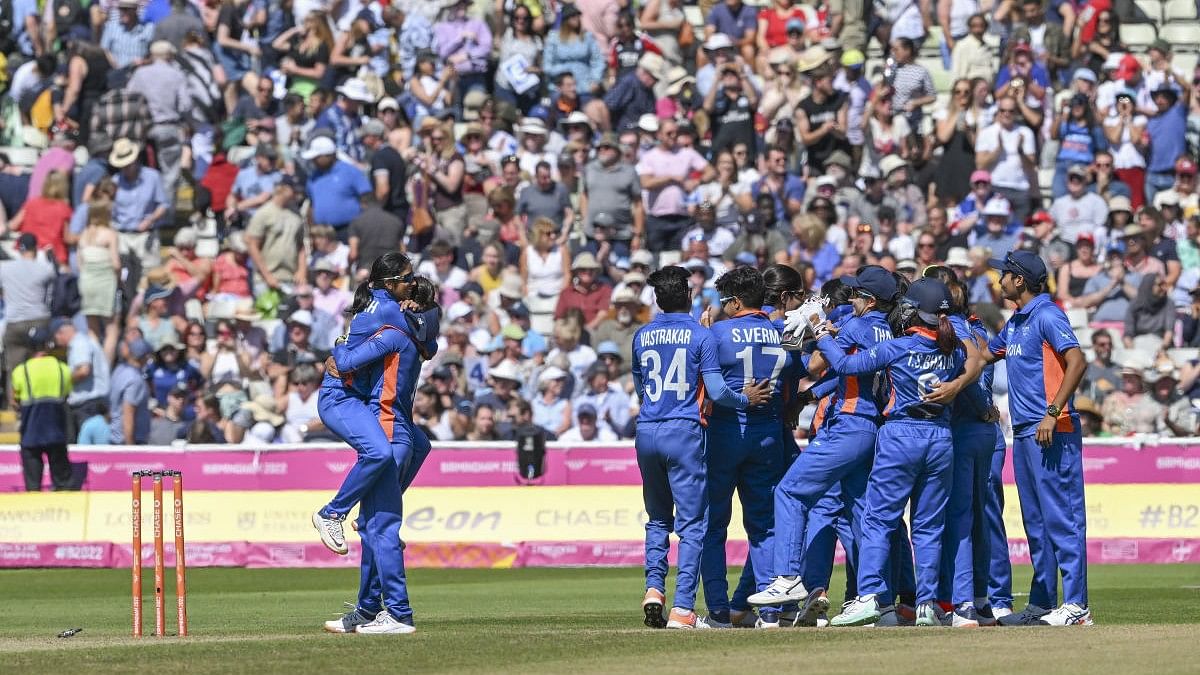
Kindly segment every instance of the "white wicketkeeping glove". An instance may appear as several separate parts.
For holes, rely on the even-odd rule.
[[[824,301],[818,296],[812,296],[798,308],[785,313],[785,326],[783,335],[785,348],[798,349],[806,337],[815,336],[817,331],[825,322]]]

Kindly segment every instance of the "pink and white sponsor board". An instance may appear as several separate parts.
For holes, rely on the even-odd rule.
[[[72,447],[71,461],[85,466],[84,490],[127,490],[132,470],[173,468],[184,472],[188,490],[258,490],[337,489],[356,457],[347,446],[313,444],[296,446],[277,446],[265,449],[240,449],[227,446],[204,446],[189,448],[117,446]],[[1114,441],[1089,443],[1084,446],[1085,480],[1090,483],[1200,483],[1200,440],[1148,444]],[[476,487],[509,486],[517,484],[515,451],[508,443],[479,444],[449,443],[436,445],[413,485],[420,487]],[[571,446],[551,445],[546,456],[545,473],[536,483],[546,485],[639,485],[640,477],[632,444],[584,444]],[[0,491],[24,490],[19,452],[15,446],[0,446]],[[1011,460],[1005,464],[1005,481],[1013,482]]]
[[[410,544],[406,550],[406,566],[446,568],[498,568],[560,566],[640,566],[645,558],[641,541],[572,542],[526,542],[515,544],[482,543],[478,544]],[[313,567],[358,567],[357,542],[351,542],[350,555],[335,556],[318,543],[229,543],[187,544],[188,567],[245,567],[268,568]],[[66,543],[0,544],[0,568],[61,567],[129,567],[132,558],[130,546],[110,543]],[[1088,557],[1091,564],[1135,564],[1200,563],[1200,541],[1179,539],[1134,539],[1088,540]],[[1029,564],[1029,552],[1026,540],[1009,540],[1010,557],[1015,564]],[[746,542],[734,542],[727,544],[727,558],[730,565],[744,564],[747,551]],[[175,564],[172,546],[167,544],[166,566]],[[152,564],[152,551],[143,550],[143,564]],[[839,564],[844,561],[840,547],[836,558]],[[676,551],[673,546],[670,561],[675,562]]]

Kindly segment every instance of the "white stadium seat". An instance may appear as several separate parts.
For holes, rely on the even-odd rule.
[[[1194,0],[1167,0],[1163,9],[1163,20],[1168,23],[1173,22],[1194,22],[1197,17],[1197,9]],[[1197,26],[1191,25],[1192,30],[1200,30]],[[1124,27],[1121,28],[1123,38]]]
[[[1200,28],[1194,22],[1189,24],[1179,23],[1172,23],[1164,25],[1160,32],[1160,36],[1169,43],[1176,49],[1180,47],[1190,48],[1194,48],[1200,44]],[[1122,28],[1122,35],[1124,32],[1124,28]]]
[[[1136,0],[1136,5],[1146,14],[1148,18],[1156,24],[1162,23],[1162,13],[1163,9],[1161,0]],[[1124,33],[1124,25],[1121,32]]]
[[[1066,312],[1069,321],[1072,328],[1077,329],[1085,327],[1088,325],[1088,313],[1086,309],[1071,309]]]
[[[1149,46],[1158,36],[1153,25],[1147,24],[1130,24],[1126,25],[1122,25],[1120,29],[1121,40],[1131,47],[1137,47],[1144,48]]]

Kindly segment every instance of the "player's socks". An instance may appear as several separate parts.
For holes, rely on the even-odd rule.
[[[391,616],[385,609],[379,613],[373,621],[359,626],[354,631],[359,634],[410,634],[416,631],[411,618],[398,619]]]
[[[322,508],[313,514],[312,519],[313,526],[319,533],[323,544],[331,551],[340,555],[346,555],[348,551],[344,533],[344,519],[338,517]]]

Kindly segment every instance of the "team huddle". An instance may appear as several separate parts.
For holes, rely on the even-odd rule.
[[[989,339],[981,323],[969,314],[966,287],[948,267],[932,266],[914,283],[874,265],[822,286],[820,298],[808,298],[799,273],[785,265],[735,268],[716,280],[721,316],[692,317],[688,271],[666,266],[648,279],[662,312],[633,337],[633,377],[641,405],[635,441],[646,509],[646,590],[642,605],[646,626],[685,629],[800,626],[874,626],[1089,625],[1081,427],[1071,399],[1085,369],[1085,359],[1064,312],[1044,293],[1048,270],[1037,255],[1019,250],[991,264],[1002,272],[1001,289],[1017,309],[1002,331]],[[993,363],[1003,358],[1007,367],[1015,476],[1034,573],[1026,608],[1014,613],[1001,476],[1006,447],[991,393]],[[725,545],[736,491],[750,550],[737,587],[729,594]],[[829,584],[838,540],[846,554],[846,597],[840,613],[830,618]],[[816,405],[810,443],[801,450],[793,437],[794,422],[805,405]],[[678,536],[676,589],[669,605],[666,596],[670,532]],[[696,595],[702,582],[707,617],[695,613]]]

